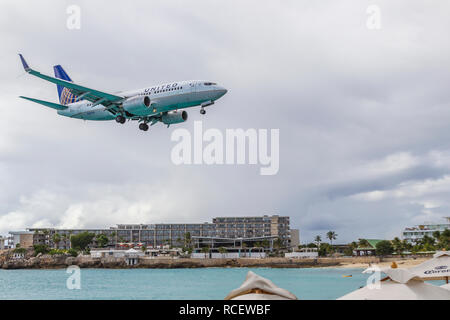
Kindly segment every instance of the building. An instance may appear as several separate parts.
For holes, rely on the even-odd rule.
[[[0,237],[0,250],[6,249],[7,245],[6,244],[7,239],[1,236]]]
[[[306,258],[313,259],[318,258],[318,252],[317,248],[303,248],[298,251],[296,251],[285,253],[285,257],[288,258]]]
[[[290,229],[290,247],[294,248],[298,248],[299,244],[300,246],[300,241],[299,230],[297,229]]]
[[[289,226],[289,217],[282,217],[275,215],[273,216],[245,217],[220,217],[214,218],[212,223],[182,224],[119,224],[115,227],[111,227],[108,229],[66,229],[44,228],[29,228],[28,231],[34,233],[33,240],[33,244],[45,244],[53,248],[66,249],[70,248],[70,236],[85,232],[89,232],[97,236],[104,234],[108,239],[107,248],[120,248],[125,249],[145,246],[148,248],[161,248],[165,246],[171,246],[182,247],[192,243],[195,237],[212,238],[212,237],[229,239],[266,237],[272,239],[280,239],[283,246],[290,246],[291,240],[291,232]],[[99,246],[95,237],[93,247]]]
[[[215,236],[225,238],[241,238],[264,237],[276,237],[280,239],[284,246],[290,246],[290,226],[289,217],[276,215],[270,216],[264,215],[266,216],[252,217],[218,217],[213,219],[213,223],[216,227],[216,231]]]
[[[433,238],[433,233],[437,231],[441,232],[447,230],[445,229],[450,229],[450,217],[445,217],[447,223],[437,224],[427,224],[417,225],[413,227],[406,227],[402,232],[402,239],[409,243],[414,244],[422,239],[426,235]]]
[[[33,238],[34,232],[30,231],[10,231],[9,233],[11,237],[10,240],[9,247],[12,248],[29,248],[33,246]]]
[[[363,246],[360,246],[355,249],[355,252],[357,256],[365,256],[376,255],[376,245],[380,242],[385,240],[377,239],[358,239],[360,240],[359,242],[361,243],[361,240],[365,240],[367,241],[367,245]]]

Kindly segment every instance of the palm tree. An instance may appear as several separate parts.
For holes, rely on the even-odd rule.
[[[201,252],[205,254],[205,258],[207,253],[209,256],[210,249],[209,247],[202,247],[201,250]]]
[[[330,245],[332,246],[333,239],[334,240],[336,240],[337,236],[337,234],[333,231],[329,231],[328,233],[327,231],[327,235],[326,233],[328,239],[330,240]]]
[[[191,236],[190,232],[186,232],[185,235],[185,246],[187,247],[191,247]]]
[[[57,233],[55,233],[52,237],[52,239],[54,243],[56,248],[60,247],[58,245],[61,240],[61,236]]]
[[[223,254],[222,255],[222,258],[225,256],[223,255],[227,253],[227,249],[225,247],[221,247],[218,249],[219,253]]]
[[[320,235],[318,235],[314,238],[314,242],[316,242],[317,246],[318,249],[320,246],[320,244],[322,240]]]

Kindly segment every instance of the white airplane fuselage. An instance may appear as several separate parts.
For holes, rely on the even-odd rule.
[[[124,116],[128,118],[139,117],[148,117],[175,110],[187,108],[195,106],[206,106],[212,104],[218,99],[228,92],[225,88],[211,82],[199,80],[194,80],[190,81],[184,81],[165,84],[134,90],[119,92],[118,94],[128,99],[139,97],[145,98],[147,96],[150,100],[150,106],[142,104],[128,109],[124,108],[129,115]],[[105,120],[112,120],[116,118],[116,115],[108,110],[108,108],[100,104],[93,107],[93,103],[85,100],[81,100],[67,105],[67,109],[57,111],[58,115],[85,120],[94,120],[98,121]]]

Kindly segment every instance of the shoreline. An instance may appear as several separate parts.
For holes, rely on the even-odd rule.
[[[371,265],[377,265],[381,267],[386,267],[391,265],[394,260],[399,268],[408,268],[421,263],[429,259],[431,257],[394,257],[382,258],[373,256],[365,257],[326,257],[313,259],[273,258],[234,258],[204,259],[182,258],[152,258],[144,257],[138,259],[137,264],[128,266],[124,258],[93,258],[89,256],[83,256],[73,257],[65,255],[43,255],[35,257],[31,257],[20,259],[14,259],[3,257],[0,261],[0,268],[9,270],[14,269],[60,269],[75,265],[81,268],[138,269],[170,269],[193,268],[308,268],[329,268],[352,269],[364,269]]]

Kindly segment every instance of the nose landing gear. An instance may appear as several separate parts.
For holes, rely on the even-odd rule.
[[[200,114],[204,115],[206,112],[206,110],[202,107],[200,110]]]

